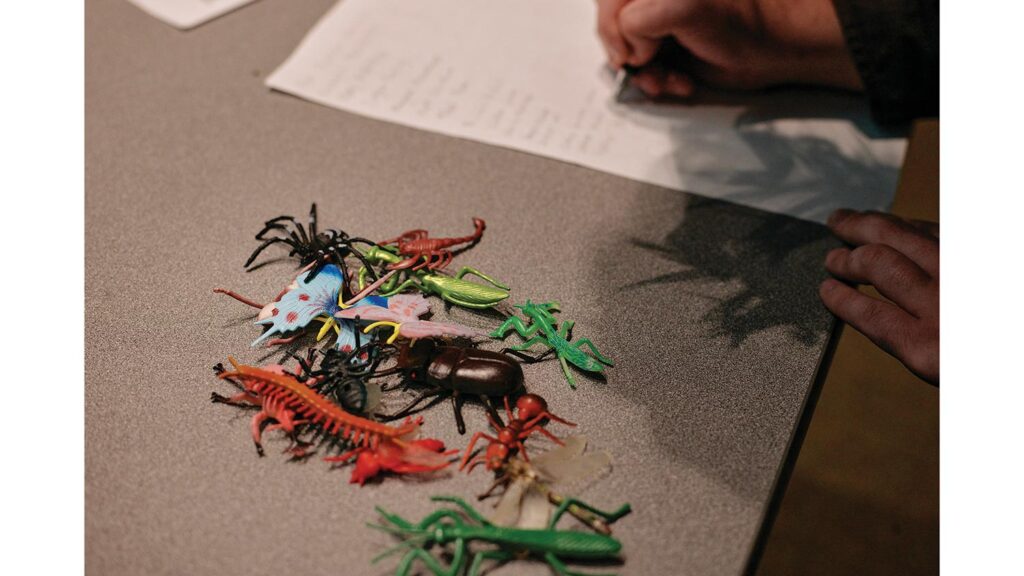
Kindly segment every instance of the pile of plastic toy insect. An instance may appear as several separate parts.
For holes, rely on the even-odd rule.
[[[530,557],[547,563],[556,574],[572,575],[565,562],[620,562],[621,543],[611,536],[611,525],[631,510],[627,503],[609,513],[564,493],[563,488],[596,475],[611,465],[608,453],[589,451],[584,436],[559,436],[545,428],[552,422],[564,428],[577,426],[550,411],[546,401],[536,392],[527,392],[521,363],[557,359],[568,385],[576,388],[575,369],[597,374],[613,364],[588,338],[573,339],[573,322],[557,319],[558,302],[509,304],[510,287],[469,265],[452,274],[446,270],[454,257],[482,241],[486,222],[474,217],[472,235],[437,239],[421,228],[378,242],[319,227],[315,203],[305,224],[288,215],[268,220],[255,238],[259,243],[244,266],[250,269],[267,249],[279,244],[298,260],[299,270],[275,297],[264,303],[222,288],[213,290],[259,310],[255,322],[264,329],[252,345],[280,348],[281,363],[258,366],[242,365],[233,358],[214,367],[217,377],[238,389],[231,397],[213,392],[212,402],[253,409],[251,432],[258,454],[263,457],[262,434],[280,430],[290,441],[287,451],[294,458],[308,458],[320,452],[324,461],[352,466],[351,482],[363,485],[372,478],[411,474],[440,479],[438,471],[456,464],[467,473],[482,464],[495,478],[478,500],[488,499],[501,489],[500,499],[487,518],[458,496],[434,496],[439,508],[416,523],[379,507],[380,522],[368,526],[397,536],[401,541],[378,556],[375,562],[396,553],[403,554],[395,573],[403,576],[419,566],[436,575],[480,572],[485,562],[503,563]],[[476,430],[464,450],[448,450],[442,440],[418,437],[424,410],[450,397],[459,434],[466,434],[463,401],[476,400],[484,406],[490,431]],[[428,319],[432,302],[474,310],[474,319],[498,324],[492,331]],[[497,352],[480,346],[503,340],[514,331],[523,342]],[[535,433],[547,437],[554,449],[528,453],[527,444]],[[556,526],[566,512],[583,525],[567,530]],[[545,348],[538,356],[528,354],[533,347]]]

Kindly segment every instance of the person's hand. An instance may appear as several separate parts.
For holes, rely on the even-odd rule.
[[[870,284],[890,302],[875,299],[836,279],[827,279],[820,287],[820,296],[826,307],[838,317],[861,332],[876,344],[900,360],[915,374],[934,384],[939,383],[939,250],[938,225],[933,223],[911,222],[880,213],[838,210],[829,217],[828,224],[835,235],[853,247],[833,249],[824,260],[827,270],[836,277],[854,284]]]
[[[633,78],[634,84],[650,96],[688,97],[694,93],[697,82],[723,88],[754,89],[783,84],[808,84],[855,90],[861,90],[861,82],[854,63],[848,52],[836,13],[830,0],[597,0],[598,16],[597,28],[612,67],[618,69],[625,65],[641,69]],[[663,57],[655,58],[661,50]]]

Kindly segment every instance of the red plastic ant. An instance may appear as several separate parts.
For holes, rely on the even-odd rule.
[[[549,419],[570,426],[577,425],[548,412],[546,401],[541,396],[534,394],[525,394],[516,401],[517,416],[514,416],[509,404],[508,395],[504,399],[505,408],[509,421],[508,426],[502,426],[492,415],[488,414],[488,419],[491,426],[497,433],[496,437],[483,432],[478,432],[472,437],[460,465],[460,470],[465,469],[468,464],[470,473],[477,464],[485,463],[488,470],[499,471],[513,452],[517,449],[525,461],[530,461],[523,442],[532,432],[540,432],[559,445],[565,444],[541,426],[542,420]],[[490,443],[484,454],[470,461],[470,457],[473,453],[475,444],[480,438],[487,439]]]

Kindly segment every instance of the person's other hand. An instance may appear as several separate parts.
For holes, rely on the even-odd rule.
[[[939,250],[938,225],[933,223],[911,222],[880,213],[839,210],[830,216],[828,224],[836,236],[853,247],[833,249],[826,257],[825,266],[836,277],[855,284],[870,284],[890,302],[875,299],[836,279],[827,279],[820,287],[820,297],[830,311],[901,361],[917,375],[934,384],[939,383]]]
[[[854,63],[848,52],[836,13],[830,0],[597,0],[598,16],[597,28],[612,67],[618,69],[625,65],[640,68],[632,82],[650,96],[688,97],[694,93],[696,82],[724,88],[754,89],[783,84],[808,84],[856,90],[861,90],[861,82]],[[677,44],[663,51],[671,57],[654,59],[666,42]]]

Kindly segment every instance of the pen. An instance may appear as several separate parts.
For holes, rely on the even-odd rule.
[[[616,74],[615,81],[617,88],[616,87],[615,101],[620,103],[624,101],[625,96],[630,88],[631,79],[638,69],[636,67],[628,65],[623,65]]]

